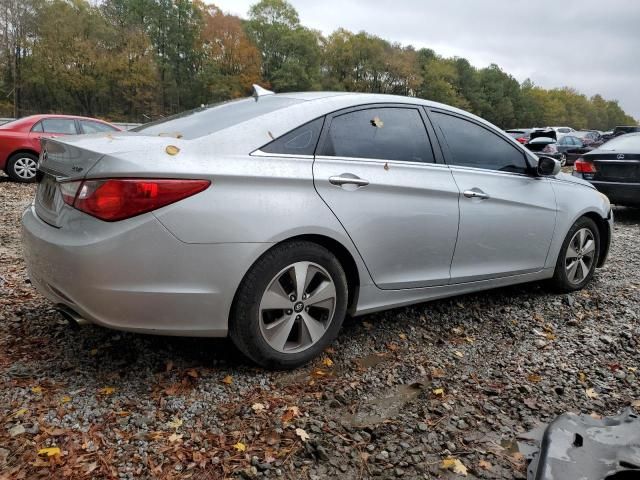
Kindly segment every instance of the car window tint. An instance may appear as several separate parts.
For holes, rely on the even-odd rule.
[[[448,162],[455,165],[518,173],[525,173],[527,167],[524,154],[514,146],[490,131],[472,122],[444,113],[434,112],[433,116],[444,137],[451,157]]]
[[[75,122],[73,119],[53,118],[43,119],[41,123],[43,127],[44,132],[48,133],[67,134],[76,134]]]
[[[139,132],[149,135],[157,135],[178,136],[185,139],[192,139],[204,136],[219,131],[255,118],[287,107],[302,102],[303,100],[273,95],[269,95],[258,98],[248,98],[220,103],[199,108],[140,126],[132,129],[133,132]]]
[[[32,127],[31,131],[34,132],[43,132],[42,121],[38,122]]]
[[[324,121],[323,117],[307,123],[285,134],[260,149],[265,153],[300,155],[313,155],[316,147],[317,143]]]
[[[328,156],[334,156],[406,161],[426,163],[434,163],[432,147],[419,111],[413,108],[403,108],[385,107],[354,111],[337,116],[332,119],[328,133],[322,148],[322,154]]]
[[[83,132],[87,134],[103,132],[112,132],[117,130],[117,129],[109,125],[98,122],[86,120],[80,120],[80,124]]]

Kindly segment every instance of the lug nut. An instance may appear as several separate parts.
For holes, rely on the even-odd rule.
[[[309,309],[309,306],[307,306],[306,308],[305,306],[305,311],[307,311],[308,313]]]
[[[303,300],[307,299],[307,295],[305,294],[303,294],[302,298]]]
[[[297,320],[300,320],[301,318],[300,314],[299,316],[298,314],[296,317]]]
[[[292,310],[291,309],[287,309],[289,310],[286,310],[286,314],[288,315],[292,314]]]
[[[295,300],[296,302],[296,297],[295,295],[291,295],[290,297],[290,301],[294,302]]]

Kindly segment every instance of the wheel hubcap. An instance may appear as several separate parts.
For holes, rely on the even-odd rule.
[[[334,282],[329,273],[321,266],[312,262],[296,262],[282,270],[272,279],[262,297],[259,310],[260,329],[264,339],[274,350],[283,353],[295,353],[305,350],[315,344],[323,337],[333,318],[336,302],[336,290]]]
[[[14,164],[14,170],[17,176],[21,178],[26,180],[34,178],[36,174],[37,166],[37,162],[31,158],[27,157],[20,157]]]
[[[569,243],[565,259],[565,265],[568,281],[573,284],[579,284],[586,278],[590,271],[594,261],[595,255],[595,240],[592,232],[587,228],[582,228],[576,232]]]

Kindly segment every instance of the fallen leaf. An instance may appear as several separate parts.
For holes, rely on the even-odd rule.
[[[635,408],[640,407],[640,400],[634,400],[631,404],[631,406],[635,407],[637,407]]]
[[[444,470],[449,470],[455,473],[463,476],[467,476],[467,469],[462,462],[458,459],[452,457],[448,457],[442,461],[440,467]]]
[[[582,384],[583,383],[586,381],[586,374],[582,372],[579,372],[579,380]]]
[[[585,390],[585,393],[588,398],[594,399],[598,397],[598,395],[593,388],[590,388]]]
[[[442,396],[444,393],[444,389],[442,388],[437,388],[433,390],[433,393],[438,396]]]
[[[452,332],[457,335],[462,335],[464,331],[462,327],[454,327],[453,329],[452,327]]]
[[[67,403],[71,401],[71,397],[69,396],[63,396],[62,398],[61,396],[60,403],[62,404]]]
[[[444,370],[439,368],[435,368],[431,370],[431,376],[434,378],[443,378],[446,376]]]
[[[479,464],[479,467],[485,470],[491,470],[492,468],[492,464],[489,462],[485,460],[480,460],[478,466]]]
[[[184,434],[172,433],[168,438],[169,441],[173,443],[182,439],[183,435]]]
[[[334,363],[330,358],[327,357],[323,359],[322,363],[327,367],[331,367],[335,364]]]
[[[237,442],[237,443],[233,445],[233,449],[234,447],[237,451],[242,452],[246,451],[246,446],[245,444],[241,442]]]
[[[41,394],[42,392],[42,388],[39,386],[35,386],[31,387],[31,392],[37,394]]]
[[[173,417],[173,418],[171,421],[167,422],[167,426],[170,428],[176,429],[180,428],[183,424],[183,420],[177,417]]]
[[[317,369],[313,371],[313,375],[318,376],[323,376],[327,375],[327,373],[320,369]]]
[[[406,334],[402,333],[401,334],[400,332],[399,337],[402,340],[406,340],[407,338]]]
[[[301,440],[306,442],[309,438],[309,436],[305,430],[301,428],[296,428],[295,432],[298,437],[300,437]]]
[[[637,371],[637,367],[627,367],[627,370],[634,373]]]
[[[28,410],[25,408],[23,408],[18,410],[12,415],[15,417],[19,417],[24,415],[28,413]]]
[[[105,395],[109,395],[113,394],[116,390],[115,387],[104,387],[98,390],[99,393]]]
[[[291,421],[294,417],[298,417],[300,414],[299,410],[297,406],[290,406],[292,407],[288,407],[284,414],[282,415],[281,420],[283,423],[287,423]]]
[[[222,382],[228,385],[231,385],[233,382],[233,377],[229,375],[228,375],[223,378]]]
[[[43,448],[39,450],[38,451],[38,455],[50,457],[62,454],[60,448],[56,447],[49,447],[47,448]]]
[[[364,321],[362,323],[365,328],[365,329],[370,330],[374,327],[373,326],[371,323]]]
[[[93,356],[97,355],[98,351],[98,349],[96,348],[92,348],[94,349],[91,349],[89,353],[90,353],[91,356]]]
[[[194,368],[193,368],[186,371],[186,375],[187,375],[193,378],[198,378],[199,375],[198,374],[197,370]]]
[[[252,406],[252,410],[253,408],[254,412],[259,413],[266,409],[265,405],[261,403],[254,403]]]
[[[463,358],[464,356],[464,354],[462,352],[458,351],[454,351],[454,355],[455,355],[460,358]]]
[[[533,373],[531,374],[529,374],[527,378],[528,380],[529,381],[533,383],[537,383],[541,381],[542,379],[540,375]]]

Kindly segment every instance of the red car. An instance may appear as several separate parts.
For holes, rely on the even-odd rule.
[[[21,182],[31,182],[35,181],[38,158],[40,153],[40,138],[57,136],[119,131],[119,128],[106,122],[91,118],[61,115],[34,115],[16,120],[0,126],[0,169],[4,170],[12,179]]]

